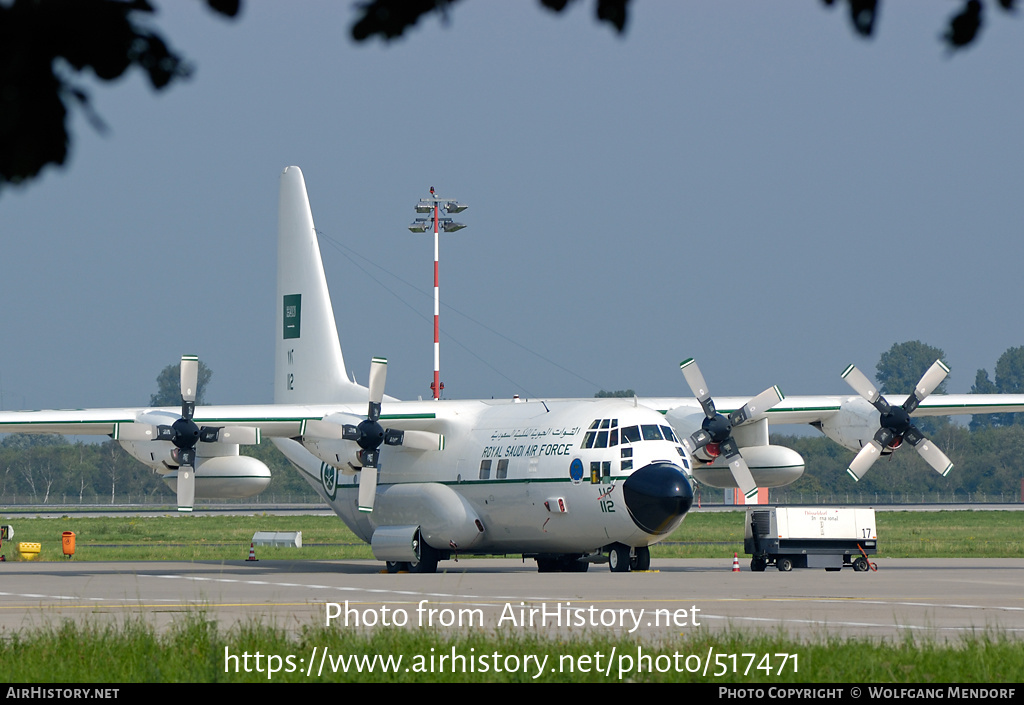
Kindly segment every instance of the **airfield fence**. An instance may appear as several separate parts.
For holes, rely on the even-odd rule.
[[[769,504],[790,505],[863,505],[870,506],[886,504],[892,505],[907,504],[994,504],[1021,503],[1021,496],[1014,493],[952,492],[841,492],[837,493],[802,491],[788,491],[783,488],[774,488],[769,490]]]
[[[788,491],[783,488],[774,488],[769,491],[768,505],[861,505],[868,506],[891,505],[973,505],[1021,503],[1021,496],[1013,493],[927,492],[836,492]],[[45,498],[37,495],[4,493],[0,495],[0,509],[67,508],[95,508],[101,510],[112,507],[160,510],[164,508],[174,509],[175,503],[174,497],[160,494],[89,495],[76,496],[54,495]],[[327,504],[314,493],[265,493],[255,497],[234,500],[226,499],[196,500],[195,507],[257,510],[283,507],[296,508],[327,509]],[[703,506],[723,504],[721,490],[705,490],[699,498]]]
[[[151,507],[156,508],[176,506],[174,495],[151,494],[146,493],[115,495],[52,495],[46,498],[25,493],[20,494],[4,493],[0,495],[0,508],[33,507],[93,507],[104,508],[115,506]],[[264,493],[254,497],[242,499],[196,499],[194,506],[222,506],[244,508],[250,507],[259,508],[264,506],[303,505],[326,507],[325,503],[314,493]]]

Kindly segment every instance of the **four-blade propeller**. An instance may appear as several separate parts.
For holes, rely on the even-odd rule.
[[[747,499],[753,499],[757,494],[757,486],[748,466],[740,453],[738,445],[732,436],[732,429],[754,420],[784,398],[778,387],[774,386],[764,391],[730,414],[728,418],[718,413],[703,377],[694,359],[690,358],[681,363],[680,368],[692,392],[702,406],[706,417],[701,428],[683,441],[683,445],[693,454],[702,448],[711,461],[720,454],[725,456],[734,480]]]
[[[880,414],[880,427],[872,439],[856,455],[846,472],[859,481],[886,447],[896,449],[905,440],[911,444],[931,467],[944,476],[954,467],[948,457],[923,435],[919,429],[911,423],[910,417],[924,399],[941,383],[950,370],[941,360],[937,360],[924,374],[914,390],[901,406],[891,406],[881,395],[875,386],[852,364],[841,375],[853,389],[876,408]]]
[[[385,433],[379,422],[386,379],[387,362],[385,358],[374,357],[371,361],[369,381],[367,417],[357,425],[344,425],[342,439],[356,442],[361,449],[356,455],[362,468],[359,481],[358,508],[361,512],[372,512],[375,498],[379,463],[379,449],[385,438]]]
[[[319,442],[344,441],[357,444],[358,449],[354,455],[355,464],[349,463],[353,470],[359,470],[359,483],[358,506],[359,511],[368,513],[373,511],[380,463],[380,445],[399,446],[418,451],[443,450],[445,443],[444,435],[432,432],[416,430],[385,429],[379,424],[386,380],[387,358],[374,357],[371,362],[368,393],[368,409],[366,417],[357,424],[344,422],[358,418],[346,413],[331,414],[321,419],[311,419],[304,422],[302,440],[311,442],[308,448],[326,462],[339,467],[343,457],[353,457],[340,454],[329,446],[326,452],[314,446]]]
[[[174,447],[171,452],[171,461],[178,466],[176,485],[178,512],[191,512],[194,504],[195,486],[196,445],[200,442],[212,443],[255,444],[260,443],[260,429],[247,426],[199,427],[193,420],[197,392],[199,365],[198,356],[182,356],[180,368],[181,416],[171,424],[153,424],[142,422],[115,424],[113,439],[123,441],[170,441]],[[152,418],[143,413],[142,419]]]

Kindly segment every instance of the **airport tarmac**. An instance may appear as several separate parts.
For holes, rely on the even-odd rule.
[[[276,561],[178,562],[167,561],[0,563],[0,630],[4,632],[60,623],[66,619],[121,622],[129,615],[142,615],[160,630],[200,608],[224,628],[254,620],[291,630],[326,623],[329,611],[336,612],[331,626],[357,625],[483,629],[505,628],[549,635],[609,633],[630,634],[646,640],[670,640],[700,629],[783,631],[794,637],[812,639],[826,635],[952,640],[991,629],[1016,639],[1024,636],[1024,559],[878,559],[876,572],[808,570],[749,572],[749,562],[741,559],[741,572],[732,572],[732,559],[657,559],[648,573],[613,574],[604,566],[594,566],[585,574],[537,574],[534,562],[511,559],[471,559],[442,563],[443,572],[431,575],[385,574],[377,561]]]

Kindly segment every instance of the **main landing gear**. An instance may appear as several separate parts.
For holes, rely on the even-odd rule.
[[[413,573],[436,573],[439,561],[448,558],[449,556],[434,548],[418,537],[417,544],[417,550],[420,560],[411,562],[391,561],[386,561],[386,569],[388,573],[408,572]]]

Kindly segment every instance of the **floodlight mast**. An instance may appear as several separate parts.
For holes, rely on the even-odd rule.
[[[436,196],[434,188],[430,187],[430,198],[421,198],[415,208],[417,213],[432,213],[434,242],[434,369],[431,387],[434,400],[438,400],[444,387],[440,380],[439,365],[439,231],[454,232],[464,228],[463,224],[454,222],[448,215],[452,213],[460,213],[468,207],[458,202]],[[414,233],[426,232],[428,218],[417,218],[408,229]],[[441,217],[442,211],[446,217]]]

